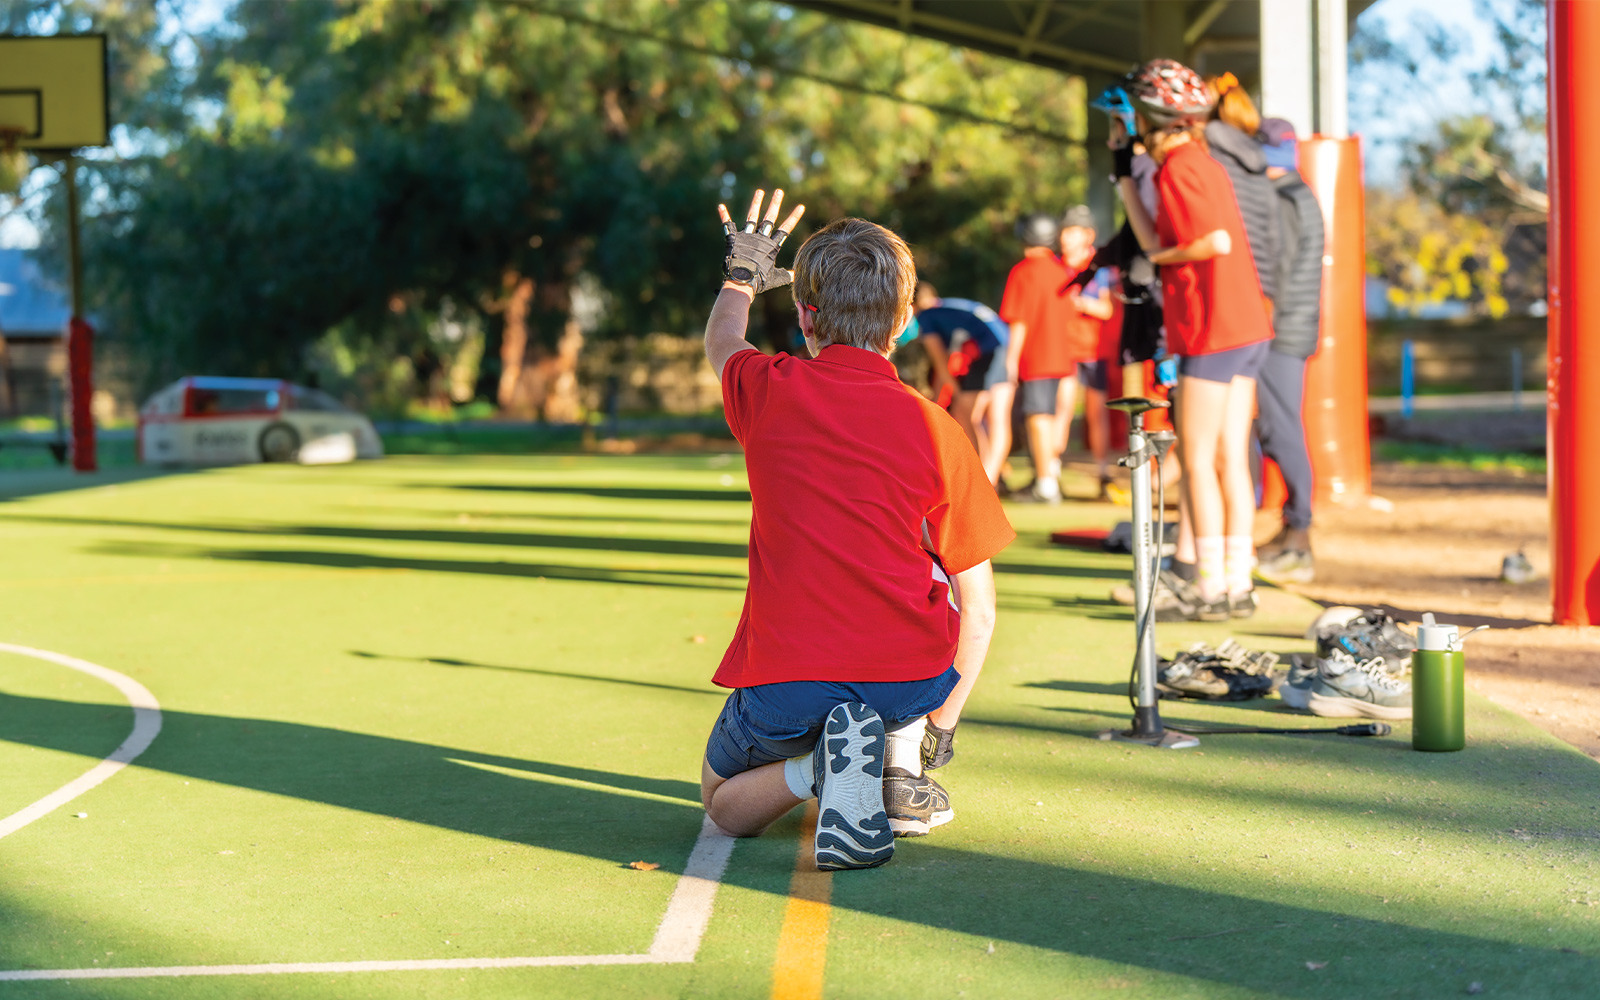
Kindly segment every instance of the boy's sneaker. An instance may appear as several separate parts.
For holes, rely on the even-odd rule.
[[[1319,676],[1312,683],[1307,706],[1313,714],[1324,717],[1362,717],[1389,720],[1408,720],[1413,716],[1410,684],[1392,678],[1386,670],[1384,660],[1376,656],[1360,662],[1342,649],[1336,649],[1320,662]]]
[[[1389,674],[1403,675],[1410,667],[1412,654],[1416,648],[1416,641],[1400,628],[1390,616],[1378,609],[1370,609],[1341,623],[1331,622],[1317,630],[1316,638],[1319,656],[1326,658],[1337,651],[1347,654],[1356,661],[1365,661],[1376,657],[1382,659]]]
[[[1287,675],[1278,688],[1279,697],[1287,706],[1299,710],[1308,709],[1312,687],[1319,674],[1317,662],[1312,658],[1292,655]]]
[[[814,840],[816,865],[822,871],[871,868],[887,862],[893,854],[893,836],[885,809],[884,780],[885,729],[882,720],[871,708],[857,702],[838,705],[827,716],[823,733],[813,754],[814,782],[819,801],[819,814]]]
[[[898,769],[886,770],[883,786],[883,796],[889,826],[895,837],[911,837],[924,836],[933,828],[949,822],[954,818],[947,791],[935,780],[926,774],[916,776]]]
[[[1230,594],[1228,598],[1231,618],[1249,618],[1257,611],[1258,605],[1254,590],[1253,589],[1237,594]]]
[[[1045,476],[1036,479],[1029,491],[1029,497],[1035,502],[1050,504],[1059,504],[1062,500],[1062,490],[1059,482],[1055,477]]]
[[[1311,583],[1315,578],[1313,557],[1309,549],[1283,550],[1271,556],[1260,555],[1256,572],[1262,578],[1275,583]]]
[[[1155,592],[1154,613],[1156,622],[1180,622],[1194,620],[1197,608],[1202,602],[1195,585],[1179,576],[1169,569],[1163,569],[1158,574]]]

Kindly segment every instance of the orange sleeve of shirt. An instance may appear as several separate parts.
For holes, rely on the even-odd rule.
[[[936,553],[945,570],[952,574],[963,572],[995,556],[1015,539],[1016,535],[970,441],[955,420],[932,404],[926,403],[924,414],[934,446],[942,487],[942,496],[926,516]]]
[[[1171,157],[1158,177],[1162,211],[1167,215],[1176,245],[1184,245],[1219,229],[1233,230],[1227,208],[1234,208],[1232,185],[1227,183],[1226,173],[1222,174],[1223,186],[1219,189],[1206,167],[1215,167],[1219,174],[1223,170],[1206,154],[1197,150],[1195,154]]]
[[[721,384],[726,422],[736,439],[743,445],[749,426],[765,400],[774,358],[754,349],[746,349],[735,354],[725,362]]]

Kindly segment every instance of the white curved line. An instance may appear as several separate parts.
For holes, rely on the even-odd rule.
[[[162,714],[158,703],[149,690],[125,675],[87,661],[44,650],[0,642],[0,651],[40,659],[83,672],[116,687],[133,709],[135,718],[132,732],[115,751],[84,774],[41,799],[0,821],[0,838],[4,838],[102,783],[144,752],[158,735],[162,724]]]

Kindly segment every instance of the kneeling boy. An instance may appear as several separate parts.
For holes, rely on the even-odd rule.
[[[742,232],[720,206],[728,241],[724,284],[706,326],[707,357],[722,381],[727,422],[746,452],[752,502],[748,588],[743,613],[714,681],[733,690],[707,742],[701,794],[710,819],[731,836],[755,836],[803,800],[820,798],[815,857],[821,870],[874,867],[890,859],[894,833],[919,834],[951,817],[947,796],[922,770],[949,761],[955,724],[982,667],[995,623],[995,593],[990,559],[1015,537],[967,437],[947,413],[901,383],[888,359],[895,336],[910,320],[916,273],[909,250],[896,234],[862,219],[840,219],[811,236],[797,252],[793,274],[776,266],[778,248],[804,210],[799,207],[774,231],[783,192],[775,191],[764,220],[758,190]],[[811,359],[763,355],[743,338],[754,295],[792,280],[798,319]]]

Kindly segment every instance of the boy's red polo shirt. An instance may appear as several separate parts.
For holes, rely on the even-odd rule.
[[[727,423],[744,448],[753,502],[747,596],[735,635],[713,679],[719,686],[740,687],[787,681],[905,681],[932,678],[952,665],[959,631],[959,616],[948,606],[946,585],[932,579],[932,559],[923,546],[923,520],[945,570],[956,574],[991,558],[1015,537],[970,442],[951,416],[899,381],[894,366],[880,354],[833,344],[811,360],[744,350],[727,361],[722,384]]]
[[[1008,324],[1025,324],[1024,341],[1018,363],[1019,380],[1029,380],[1064,377],[1075,373],[1078,358],[1072,338],[1081,315],[1061,290],[1074,275],[1058,257],[1051,253],[1027,255],[1011,269],[1003,292],[999,315]]]
[[[1170,351],[1180,355],[1204,355],[1272,339],[1273,333],[1266,311],[1262,291],[1231,183],[1224,169],[1192,140],[1174,149],[1155,176],[1161,203],[1156,232],[1163,248],[1184,245],[1220,228],[1229,232],[1232,248],[1229,254],[1209,260],[1161,266],[1164,291],[1164,316]]]

